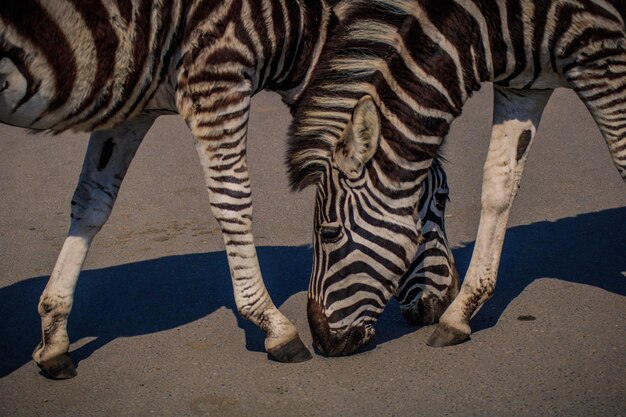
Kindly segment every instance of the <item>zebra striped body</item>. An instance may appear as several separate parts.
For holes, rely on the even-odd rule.
[[[160,110],[175,111],[172,80],[166,78],[176,74],[170,68],[181,53],[179,40],[183,29],[184,4],[177,0],[163,2],[67,1],[20,1],[8,0],[0,6],[1,29],[0,34],[0,72],[3,86],[0,104],[0,118],[3,122],[40,130],[44,129],[59,132],[68,129],[88,131],[107,129],[133,119],[147,109],[154,108],[159,96],[165,96],[164,91],[156,91],[170,87],[169,96]]]
[[[246,160],[246,135],[251,95],[264,88],[279,92],[289,105],[299,97],[307,83],[329,29],[330,11],[325,0],[288,1],[284,0],[165,0],[7,1],[0,4],[0,122],[58,133],[68,129],[92,131],[83,169],[73,200],[71,227],[39,306],[42,322],[42,341],[33,354],[35,361],[54,378],[72,377],[76,372],[66,354],[69,346],[66,328],[78,276],[91,242],[108,218],[126,172],[140,143],[158,114],[180,113],[192,130],[204,171],[212,210],[221,225],[239,312],[266,331],[266,350],[281,361],[300,361],[310,357],[294,326],[276,309],[263,283],[253,241],[251,189]],[[421,262],[407,282],[414,289],[404,297],[407,310],[428,312],[413,320],[434,320],[429,313],[449,303],[449,294],[439,291],[438,278],[422,268]],[[442,179],[443,171],[433,174]],[[433,239],[446,240],[434,234]]]
[[[293,186],[298,189],[314,183],[318,186],[316,217],[321,231],[330,224],[336,230],[334,243],[321,244],[316,253],[311,287],[320,289],[309,297],[309,318],[320,348],[331,354],[348,354],[366,342],[374,335],[373,324],[413,258],[420,235],[414,231],[419,220],[414,215],[423,181],[453,121],[461,113],[464,102],[487,80],[495,83],[493,132],[484,172],[481,218],[474,253],[461,291],[440,319],[440,324],[428,343],[436,347],[458,343],[470,336],[469,318],[493,293],[508,216],[541,115],[554,87],[572,87],[590,110],[607,143],[620,174],[626,180],[626,3],[618,0],[357,0],[336,7],[341,24],[322,54],[309,88],[300,103],[291,131],[288,161]],[[360,282],[361,286],[341,292],[335,291],[337,276],[344,282]],[[347,311],[341,307],[347,298],[360,308]]]
[[[0,3],[0,118],[2,122],[38,130],[58,132],[68,129],[92,131],[83,169],[73,200],[70,230],[38,307],[42,318],[42,340],[32,357],[52,378],[74,377],[74,368],[66,353],[69,345],[66,327],[78,274],[93,238],[108,218],[124,176],[141,141],[158,114],[180,113],[192,130],[206,179],[212,211],[221,225],[239,311],[266,332],[266,350],[280,361],[303,361],[310,357],[293,324],[276,309],[263,284],[252,235],[252,205],[246,159],[246,137],[251,95],[266,87],[282,94],[286,102],[293,102],[303,90],[326,37],[331,10],[324,0],[289,1],[281,0],[87,0],[8,0]]]
[[[315,48],[319,48],[325,40],[329,10],[322,0],[292,3],[276,0],[255,1],[155,0],[26,1],[6,0],[0,8],[2,23],[0,35],[2,87],[0,119],[5,123],[58,133],[64,130],[95,131],[117,126],[145,112],[166,113],[187,110],[190,114],[198,100],[190,95],[214,93],[215,100],[222,99],[208,85],[212,85],[221,93],[233,90],[245,95],[267,88],[281,92],[287,101],[295,101],[304,86],[312,59],[316,58]],[[229,106],[220,104],[211,111],[204,111],[205,117],[218,118]],[[242,82],[248,89],[241,90]]]

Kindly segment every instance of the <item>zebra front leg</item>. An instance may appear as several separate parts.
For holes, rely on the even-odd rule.
[[[42,339],[32,355],[34,360],[47,375],[54,379],[67,379],[76,375],[75,367],[67,354],[69,347],[69,340],[67,332],[67,320],[72,307],[74,291],[81,268],[93,239],[109,217],[124,176],[144,136],[152,124],[153,118],[143,117],[113,129],[96,132],[91,134],[78,184],[72,200],[70,228],[50,278],[40,298],[38,309],[42,319]]]
[[[276,308],[267,291],[262,278],[252,232],[252,210],[251,187],[247,165],[246,150],[246,139],[249,104],[249,97],[238,96],[241,102],[235,115],[213,115],[217,120],[207,123],[198,122],[199,115],[192,116],[192,120],[188,122],[196,138],[196,148],[204,171],[211,209],[220,225],[225,245],[232,281],[236,304],[240,314],[262,329],[265,334],[265,349],[272,357],[281,362],[300,362],[310,359],[311,355],[300,339],[296,327]]]
[[[401,313],[409,322],[420,325],[429,325],[437,322],[442,314],[456,296],[459,289],[459,277],[455,267],[453,255],[448,244],[445,228],[445,210],[449,192],[446,175],[440,161],[435,160],[429,170],[427,178],[422,187],[419,202],[419,214],[423,240],[418,249],[415,258],[402,278],[396,292],[396,297],[400,304]]]
[[[553,90],[515,90],[494,86],[494,113],[492,135],[484,168],[481,216],[475,246],[467,273],[459,294],[441,317],[438,327],[428,340],[427,345],[439,347],[457,344],[468,339],[471,332],[469,321],[472,316],[491,296],[495,288],[501,252],[511,206],[518,189],[526,160],[544,108]]]
[[[266,351],[279,362],[300,362],[310,359],[311,355],[300,339],[296,327],[275,307],[265,286],[262,277],[254,243],[252,228],[252,207],[250,182],[247,168],[244,131],[234,147],[228,145],[219,150],[215,147],[215,143],[209,140],[197,139],[196,147],[204,170],[211,208],[221,228],[230,269],[236,305],[240,314],[262,329],[266,335],[265,342]]]

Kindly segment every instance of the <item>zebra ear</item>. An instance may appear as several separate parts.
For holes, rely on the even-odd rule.
[[[380,133],[381,129],[379,116],[377,107],[372,97],[367,95],[359,99],[353,111],[352,117],[335,148],[333,155],[334,162],[341,171],[350,178],[356,178],[360,175],[364,166],[374,155],[378,147]]]

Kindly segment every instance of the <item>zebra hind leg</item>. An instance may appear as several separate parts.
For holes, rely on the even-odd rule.
[[[610,151],[614,163],[622,178],[626,183],[626,43],[626,39],[622,39],[611,47],[604,43],[605,49],[591,52],[566,66],[565,75],[567,80],[589,110],[601,132]]]
[[[492,134],[489,149],[484,167],[481,202],[481,214],[476,241],[469,267],[462,286],[458,295],[440,318],[439,325],[427,342],[428,346],[443,347],[461,343],[468,339],[471,332],[469,320],[491,296],[495,288],[501,253],[510,211],[520,183],[526,161],[544,109],[553,90],[516,90],[494,85],[494,110]]]
[[[144,136],[153,122],[153,118],[140,118],[131,123],[108,130],[96,132],[91,135],[82,170],[77,187],[72,200],[71,222],[68,234],[49,280],[40,298],[38,310],[42,320],[42,338],[32,355],[34,360],[47,376],[53,379],[65,379],[74,377],[77,371],[67,353],[69,349],[69,338],[67,332],[67,320],[72,307],[74,291],[81,268],[93,239],[107,220],[115,202],[123,178]]]
[[[419,214],[422,226],[423,241],[418,248],[416,256],[406,273],[401,279],[396,294],[402,314],[406,320],[413,324],[420,325],[428,325],[436,323],[447,307],[457,295],[459,288],[459,277],[455,267],[454,259],[448,244],[445,228],[445,210],[449,192],[446,175],[440,161],[435,160],[423,185],[419,202]]]

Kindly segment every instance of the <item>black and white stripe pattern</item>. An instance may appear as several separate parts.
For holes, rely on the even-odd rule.
[[[402,314],[408,321],[418,324],[432,324],[438,321],[440,316],[458,293],[459,278],[455,266],[453,255],[447,241],[445,229],[445,210],[449,193],[446,174],[439,159],[435,159],[421,190],[418,206],[421,225],[421,242],[414,258],[399,282],[394,294],[399,302]]]
[[[72,225],[48,285],[41,298],[42,342],[33,355],[36,361],[54,377],[73,376],[73,368],[65,354],[68,347],[66,324],[79,272],[92,240],[109,217],[125,174],[146,132],[159,114],[177,112],[183,115],[196,137],[199,156],[205,171],[212,210],[220,223],[231,268],[237,304],[242,314],[261,327],[268,335],[266,348],[280,360],[302,360],[308,356],[293,325],[277,311],[264,287],[253,242],[251,189],[246,162],[246,135],[251,95],[264,88],[278,91],[289,105],[298,99],[308,81],[327,34],[330,18],[328,5],[321,0],[294,1],[276,0],[187,1],[118,0],[102,1],[7,1],[0,4],[0,121],[16,125],[59,132],[66,129],[93,130],[82,174],[72,202]],[[410,310],[432,289],[437,292],[437,277],[430,279],[416,273],[408,282],[429,283],[420,294],[412,293],[405,303]],[[433,241],[443,239],[433,234]]]
[[[69,129],[93,131],[77,189],[72,202],[72,219],[69,233],[38,307],[42,318],[42,340],[32,357],[53,378],[67,378],[76,373],[66,353],[69,345],[66,326],[77,278],[91,242],[109,216],[125,174],[143,138],[158,114],[180,113],[191,128],[205,174],[212,209],[221,226],[233,280],[237,305],[242,314],[266,331],[266,349],[280,361],[302,361],[311,356],[300,340],[295,326],[276,309],[263,284],[252,235],[252,203],[246,159],[246,137],[251,95],[264,88],[278,91],[289,104],[295,101],[304,89],[327,36],[331,12],[325,0],[158,0],[7,0],[0,3],[0,122],[57,133]]]
[[[370,202],[363,200],[364,207],[359,213],[343,212],[338,208],[345,203],[327,198],[338,193],[331,188],[321,187],[317,197],[318,206],[325,200],[339,209],[318,210],[316,214],[313,241],[314,261],[309,290],[309,300],[318,300],[328,306],[330,327],[344,327],[358,316],[365,325],[383,311],[387,299],[392,295],[397,296],[403,314],[409,321],[420,324],[431,324],[436,322],[458,291],[458,279],[451,250],[448,245],[445,233],[445,207],[448,196],[447,179],[441,163],[437,159],[428,172],[427,186],[422,189],[419,202],[419,211],[413,211],[418,223],[422,225],[423,236],[415,257],[409,265],[395,269],[399,274],[406,270],[398,286],[384,279],[380,273],[369,267],[375,262],[360,262],[355,266],[343,250],[328,251],[324,248],[338,246],[344,237],[342,228],[337,226],[345,222],[357,222],[356,218],[369,219],[370,223],[382,228],[388,227],[383,221],[375,219],[376,201]],[[381,251],[393,252],[382,244],[374,249],[365,244],[356,243],[352,249],[367,255],[386,268],[393,269],[389,254]],[[364,229],[354,233],[354,240],[362,242],[369,238],[377,241],[382,233]],[[368,270],[375,279],[374,283],[360,277],[347,277],[356,268]],[[328,269],[328,265],[335,265],[334,272],[324,280],[313,279]],[[329,187],[335,186],[332,181],[322,181]],[[377,282],[383,282],[384,286],[380,288]]]
[[[465,100],[487,80],[495,83],[494,128],[484,176],[481,221],[473,257],[460,294],[441,317],[439,329],[428,343],[443,346],[465,340],[470,333],[468,319],[493,291],[507,219],[542,112],[553,88],[572,87],[590,110],[604,136],[620,174],[626,179],[626,2],[613,0],[357,0],[340,4],[335,10],[341,22],[323,53],[310,87],[301,101],[292,127],[288,163],[294,188],[318,184],[317,219],[322,236],[326,227],[332,227],[338,239],[317,248],[312,287],[320,289],[310,298],[310,320],[322,348],[330,353],[348,353],[372,338],[371,325],[401,279],[416,250],[419,237],[412,214],[425,178],[451,123],[461,112]],[[351,314],[335,313],[345,298],[353,297],[361,291],[363,302]],[[338,273],[342,282],[360,282],[361,286],[328,295]]]

